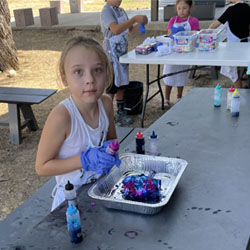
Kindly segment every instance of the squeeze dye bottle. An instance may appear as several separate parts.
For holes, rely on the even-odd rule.
[[[71,204],[70,205],[67,209],[66,215],[67,221],[67,225],[70,237],[71,242],[74,243],[79,243],[83,240],[82,239],[81,225],[79,212],[76,207]]]
[[[233,91],[232,100],[232,107],[231,109],[232,113],[232,117],[237,117],[239,116],[240,108],[240,95],[237,89],[235,89],[234,93]]]
[[[158,155],[158,137],[155,133],[155,131],[153,131],[149,138],[149,150],[151,155],[156,155],[154,156]]]
[[[137,134],[136,135],[136,153],[139,154],[145,154],[145,142],[144,138],[143,133],[139,130]]]
[[[233,86],[231,86],[227,93],[227,110],[231,110],[232,98],[232,97],[234,90]]]
[[[71,203],[73,206],[77,207],[77,198],[76,191],[73,184],[68,180],[68,182],[65,186],[64,193],[66,201],[67,199],[68,205],[69,207]]]
[[[106,153],[107,153],[111,155],[115,155],[116,153],[119,149],[119,143],[118,141],[114,141],[110,143],[106,149]]]
[[[218,83],[214,90],[214,107],[220,107],[221,105],[222,92],[220,84]]]

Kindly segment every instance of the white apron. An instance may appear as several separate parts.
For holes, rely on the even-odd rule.
[[[163,78],[164,84],[170,86],[174,86],[178,87],[179,86],[183,86],[187,84],[188,78],[188,73],[190,72],[184,72],[175,75]],[[189,66],[185,65],[164,65],[163,72],[163,74],[167,74],[180,71],[185,70],[189,68]],[[177,18],[176,18],[174,23],[173,26],[177,28],[178,27],[182,26],[185,30],[186,31],[191,31],[191,27],[189,21],[189,17],[188,17],[187,21],[180,23],[176,23]]]
[[[115,86],[119,87],[130,84],[129,83],[129,77],[128,64],[121,64],[119,61],[119,57],[127,53],[128,49],[128,29],[118,35],[115,35],[110,38],[104,38],[109,40],[110,48],[110,56],[113,66],[115,79],[114,80]],[[113,8],[112,9],[116,17],[117,21],[118,24],[128,20],[127,17],[126,13],[122,10],[121,9],[122,14],[119,18]]]
[[[236,82],[238,78],[238,74],[237,67],[233,66],[221,66],[220,74],[221,72],[221,74],[226,76],[231,79],[234,84]],[[240,42],[241,40],[231,32],[228,22],[227,24],[227,41],[230,42]]]

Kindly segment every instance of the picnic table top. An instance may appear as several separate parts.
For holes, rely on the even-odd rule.
[[[18,104],[16,103],[34,104],[38,104],[45,100],[56,92],[58,90],[52,89],[48,89],[32,88],[28,88],[8,87],[0,87],[0,102],[9,103],[13,103]]]

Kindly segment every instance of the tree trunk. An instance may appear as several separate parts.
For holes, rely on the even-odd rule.
[[[18,65],[17,50],[15,44],[13,40],[12,32],[10,22],[10,14],[7,0],[0,0],[0,71],[4,71],[10,68],[17,69],[18,69]]]

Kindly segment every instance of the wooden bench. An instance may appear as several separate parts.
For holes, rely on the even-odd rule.
[[[50,89],[42,89],[26,88],[4,87],[0,87],[0,102],[4,103],[8,103],[8,109],[9,117],[8,121],[0,121],[0,125],[9,126],[10,134],[10,140],[12,144],[17,144],[17,145],[21,143],[21,130],[27,126],[31,130],[37,130],[38,128],[37,122],[33,113],[31,106],[33,104],[38,104],[42,102],[52,95],[56,92],[56,90]],[[21,122],[20,109],[22,113],[24,118],[24,122]]]

